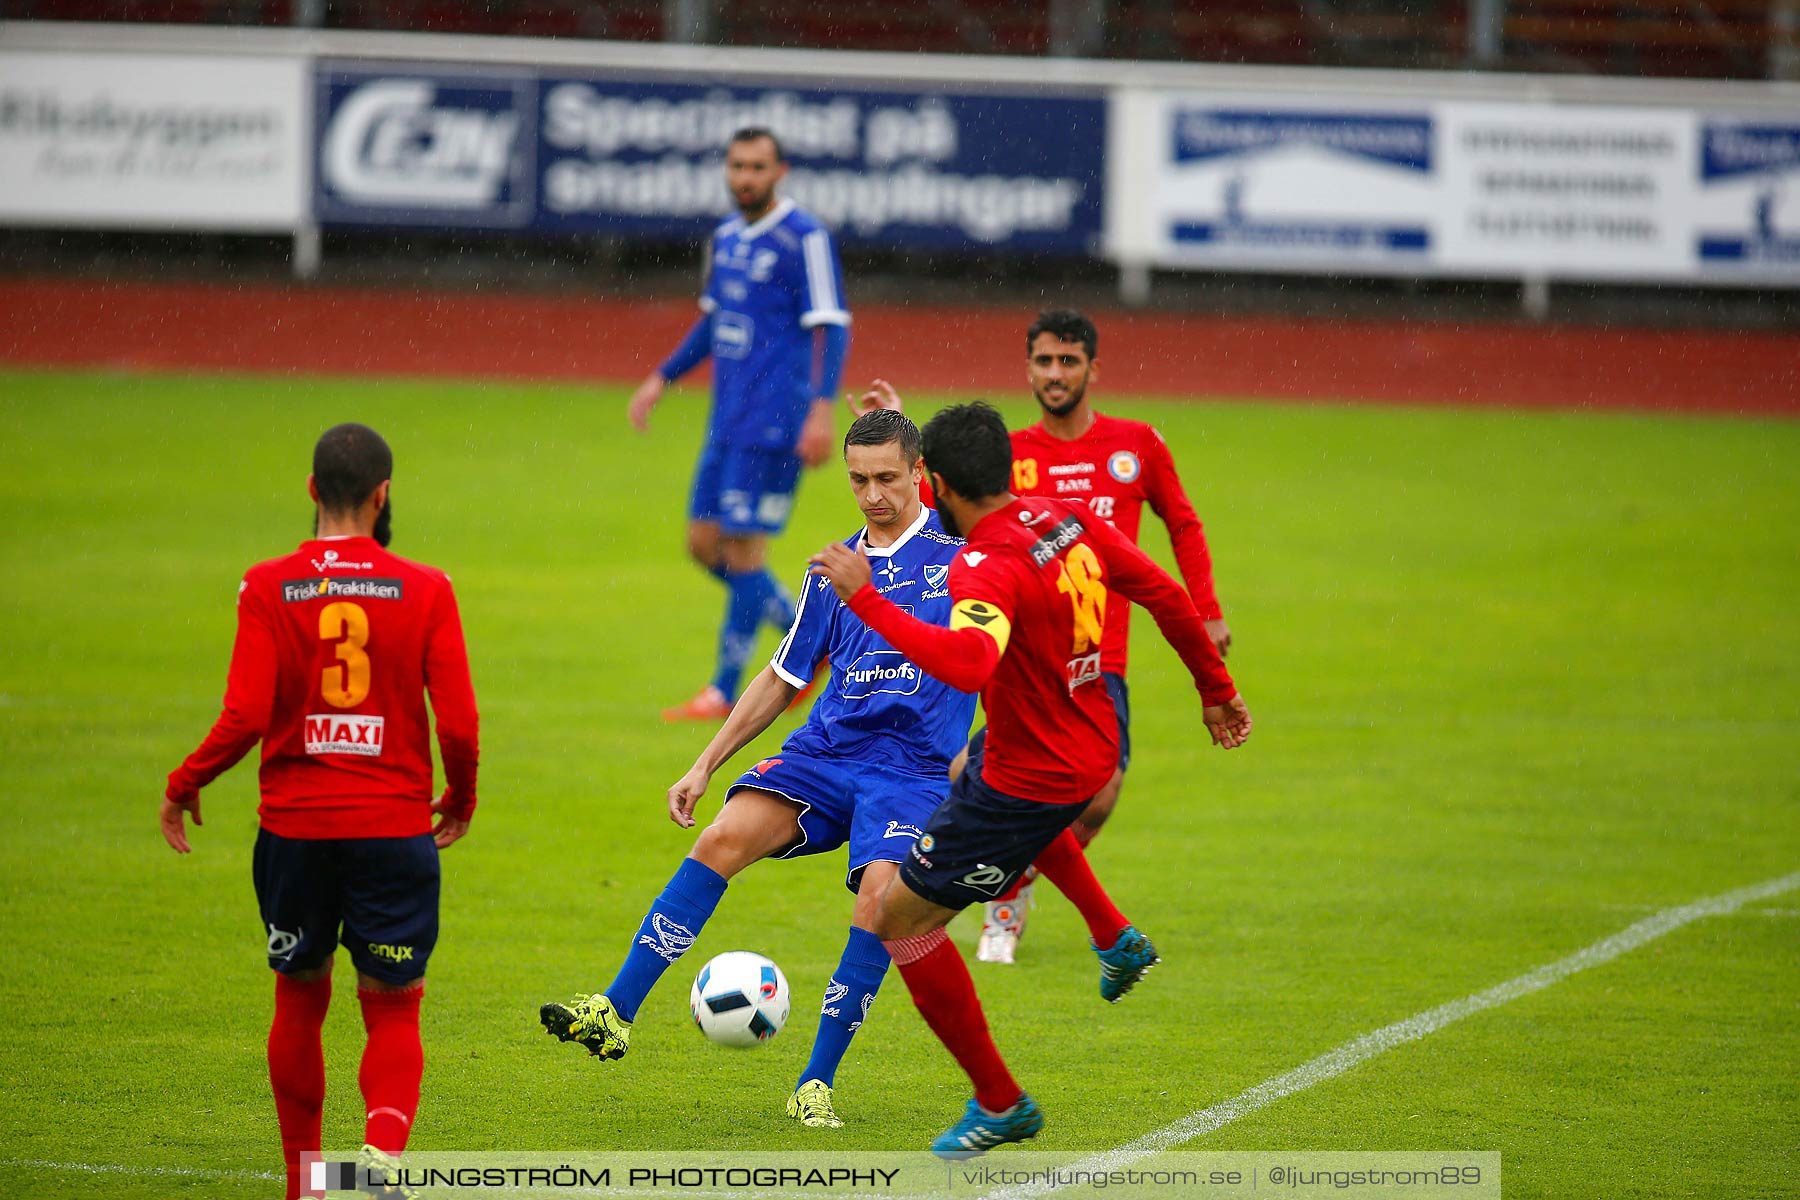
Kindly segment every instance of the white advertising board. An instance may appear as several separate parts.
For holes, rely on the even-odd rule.
[[[1125,88],[1113,101],[1108,236],[1108,256],[1124,263],[1237,270],[1800,286],[1800,115],[1735,117],[1691,109],[1513,102],[1398,101],[1323,94],[1303,100]]]
[[[1442,150],[1440,178],[1441,195],[1437,265],[1452,272],[1557,276],[1667,278],[1696,273],[1692,231],[1696,177],[1695,121],[1687,111],[1505,104],[1445,104],[1438,106]]]
[[[1125,111],[1115,119],[1115,140],[1153,157],[1150,171],[1113,171],[1113,206],[1138,206],[1137,214],[1120,212],[1112,228],[1114,256],[1146,258],[1167,265],[1214,266],[1226,269],[1348,270],[1409,273],[1421,270],[1431,254],[1431,227],[1436,196],[1433,117],[1427,104],[1368,105],[1328,99],[1273,102],[1243,95],[1186,93],[1115,100]]]
[[[0,221],[17,224],[266,231],[291,231],[308,213],[309,170],[306,89],[310,78],[305,59],[109,53],[37,53],[0,53]]]

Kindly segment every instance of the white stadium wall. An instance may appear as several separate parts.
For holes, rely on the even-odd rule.
[[[801,51],[327,31],[0,22],[0,224],[285,232],[316,248],[320,226],[443,228],[667,238],[699,232],[724,204],[713,134],[740,118],[771,124],[796,148],[794,187],[848,241],[879,245],[1099,257],[1141,276],[1150,268],[1800,287],[1800,85]]]

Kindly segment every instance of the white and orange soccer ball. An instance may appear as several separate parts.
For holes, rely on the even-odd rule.
[[[762,955],[746,951],[733,951],[716,956],[699,971],[690,993],[690,1007],[697,1026],[706,1037],[717,1044],[741,1048],[757,1047],[773,1038],[786,1023],[790,1009],[789,983],[773,961]]]

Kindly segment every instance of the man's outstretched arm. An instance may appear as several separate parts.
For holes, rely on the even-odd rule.
[[[683,777],[668,790],[670,819],[685,829],[694,826],[693,810],[706,791],[714,772],[770,727],[801,691],[777,674],[772,664],[765,667],[745,689],[722,726]]]
[[[1175,649],[1192,676],[1205,705],[1204,718],[1215,743],[1231,750],[1248,739],[1252,724],[1250,714],[1213,641],[1187,593],[1144,552],[1102,521],[1084,522],[1102,559],[1109,587],[1150,611],[1164,636]]]

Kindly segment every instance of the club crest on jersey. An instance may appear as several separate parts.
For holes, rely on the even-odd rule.
[[[1135,453],[1127,450],[1121,450],[1110,456],[1107,462],[1107,470],[1116,481],[1128,484],[1134,482],[1141,473],[1141,465]]]
[[[637,944],[648,946],[655,953],[672,964],[691,947],[696,935],[684,926],[669,920],[659,912],[651,915],[651,933],[640,937]]]
[[[935,590],[943,587],[947,580],[949,565],[928,565],[923,568],[923,575],[928,588]]]

